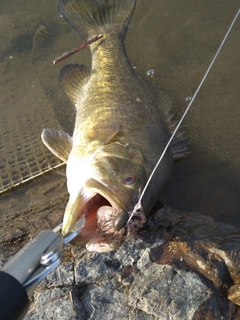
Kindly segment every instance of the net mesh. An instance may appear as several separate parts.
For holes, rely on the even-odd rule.
[[[0,113],[1,117],[0,136],[0,194],[16,186],[32,179],[52,169],[63,165],[63,163],[52,154],[43,144],[41,140],[41,131],[46,127],[60,128],[48,99],[46,97],[37,79],[24,86],[19,86],[19,82],[11,82],[7,87],[9,95],[0,97]]]

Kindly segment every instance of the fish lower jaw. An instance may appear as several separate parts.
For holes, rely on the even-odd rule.
[[[112,251],[117,249],[121,246],[122,242],[117,243],[119,244],[112,245],[106,242],[103,242],[100,238],[96,237],[96,238],[91,239],[86,245],[87,250],[91,252],[98,252],[102,253]]]

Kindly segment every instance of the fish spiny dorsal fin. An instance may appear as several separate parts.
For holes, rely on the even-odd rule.
[[[67,162],[70,152],[71,152],[73,143],[72,138],[69,134],[63,131],[53,129],[45,128],[42,132],[42,133],[41,137],[43,142],[50,151],[56,156],[60,159],[65,162]]]
[[[183,130],[179,130],[176,134],[171,143],[171,147],[173,159],[176,160],[183,158],[187,156],[191,153],[191,149],[189,143],[185,141],[186,139],[185,135]],[[177,123],[177,120],[174,120],[174,116],[172,110],[173,101],[172,100],[169,96],[165,94],[161,91],[160,94],[160,102],[159,104],[164,113],[166,123],[168,127],[168,130],[170,134],[171,135],[176,127]]]
[[[71,26],[84,40],[87,40],[99,33],[102,33],[103,28],[105,28],[111,25],[115,25],[115,29],[119,25],[121,32],[126,35],[128,25],[131,19],[136,4],[136,0],[96,0],[98,1],[88,0],[83,1],[81,0],[60,0],[58,6],[60,14]]]
[[[90,71],[88,67],[84,65],[72,64],[71,64],[64,66],[59,75],[59,80],[62,90],[75,106],[76,106],[80,98],[81,90],[83,86],[87,83],[90,78]]]

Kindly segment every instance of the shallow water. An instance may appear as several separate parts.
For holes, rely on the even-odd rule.
[[[176,164],[173,177],[162,197],[164,202],[177,209],[194,211],[211,216],[220,221],[240,226],[240,171],[239,167],[240,151],[239,145],[240,137],[240,110],[239,106],[240,96],[240,46],[239,39],[240,17],[239,17],[192,107],[184,122],[185,128],[192,147],[192,155]],[[28,120],[28,125],[17,128],[21,133],[25,129],[21,142],[28,138],[28,131],[33,138],[33,146],[41,149],[40,133],[43,126],[57,127],[59,122],[63,129],[71,133],[74,121],[74,110],[61,91],[58,82],[59,71],[66,64],[72,62],[90,64],[90,54],[88,48],[53,67],[52,63],[53,59],[81,43],[79,38],[58,15],[57,1],[51,2],[43,0],[36,3],[30,0],[0,1],[0,22],[2,33],[0,56],[1,111],[9,123],[9,131],[16,129],[16,122],[21,114],[23,121]],[[139,0],[128,33],[126,41],[127,52],[138,73],[157,90],[162,90],[173,98],[173,110],[179,117],[187,105],[187,100],[192,97],[219,45],[239,6],[239,1],[235,0],[196,1],[150,0]],[[45,35],[41,33],[34,45],[33,37],[41,25],[47,28]],[[9,154],[14,154],[14,143],[9,149]],[[33,85],[38,89],[35,93],[29,92]],[[147,74],[149,70],[155,70],[151,77]]]

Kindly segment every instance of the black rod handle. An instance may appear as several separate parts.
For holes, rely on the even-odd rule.
[[[0,320],[20,320],[24,317],[28,310],[29,305],[29,301],[28,296],[22,284],[11,275],[4,271],[0,271]]]

